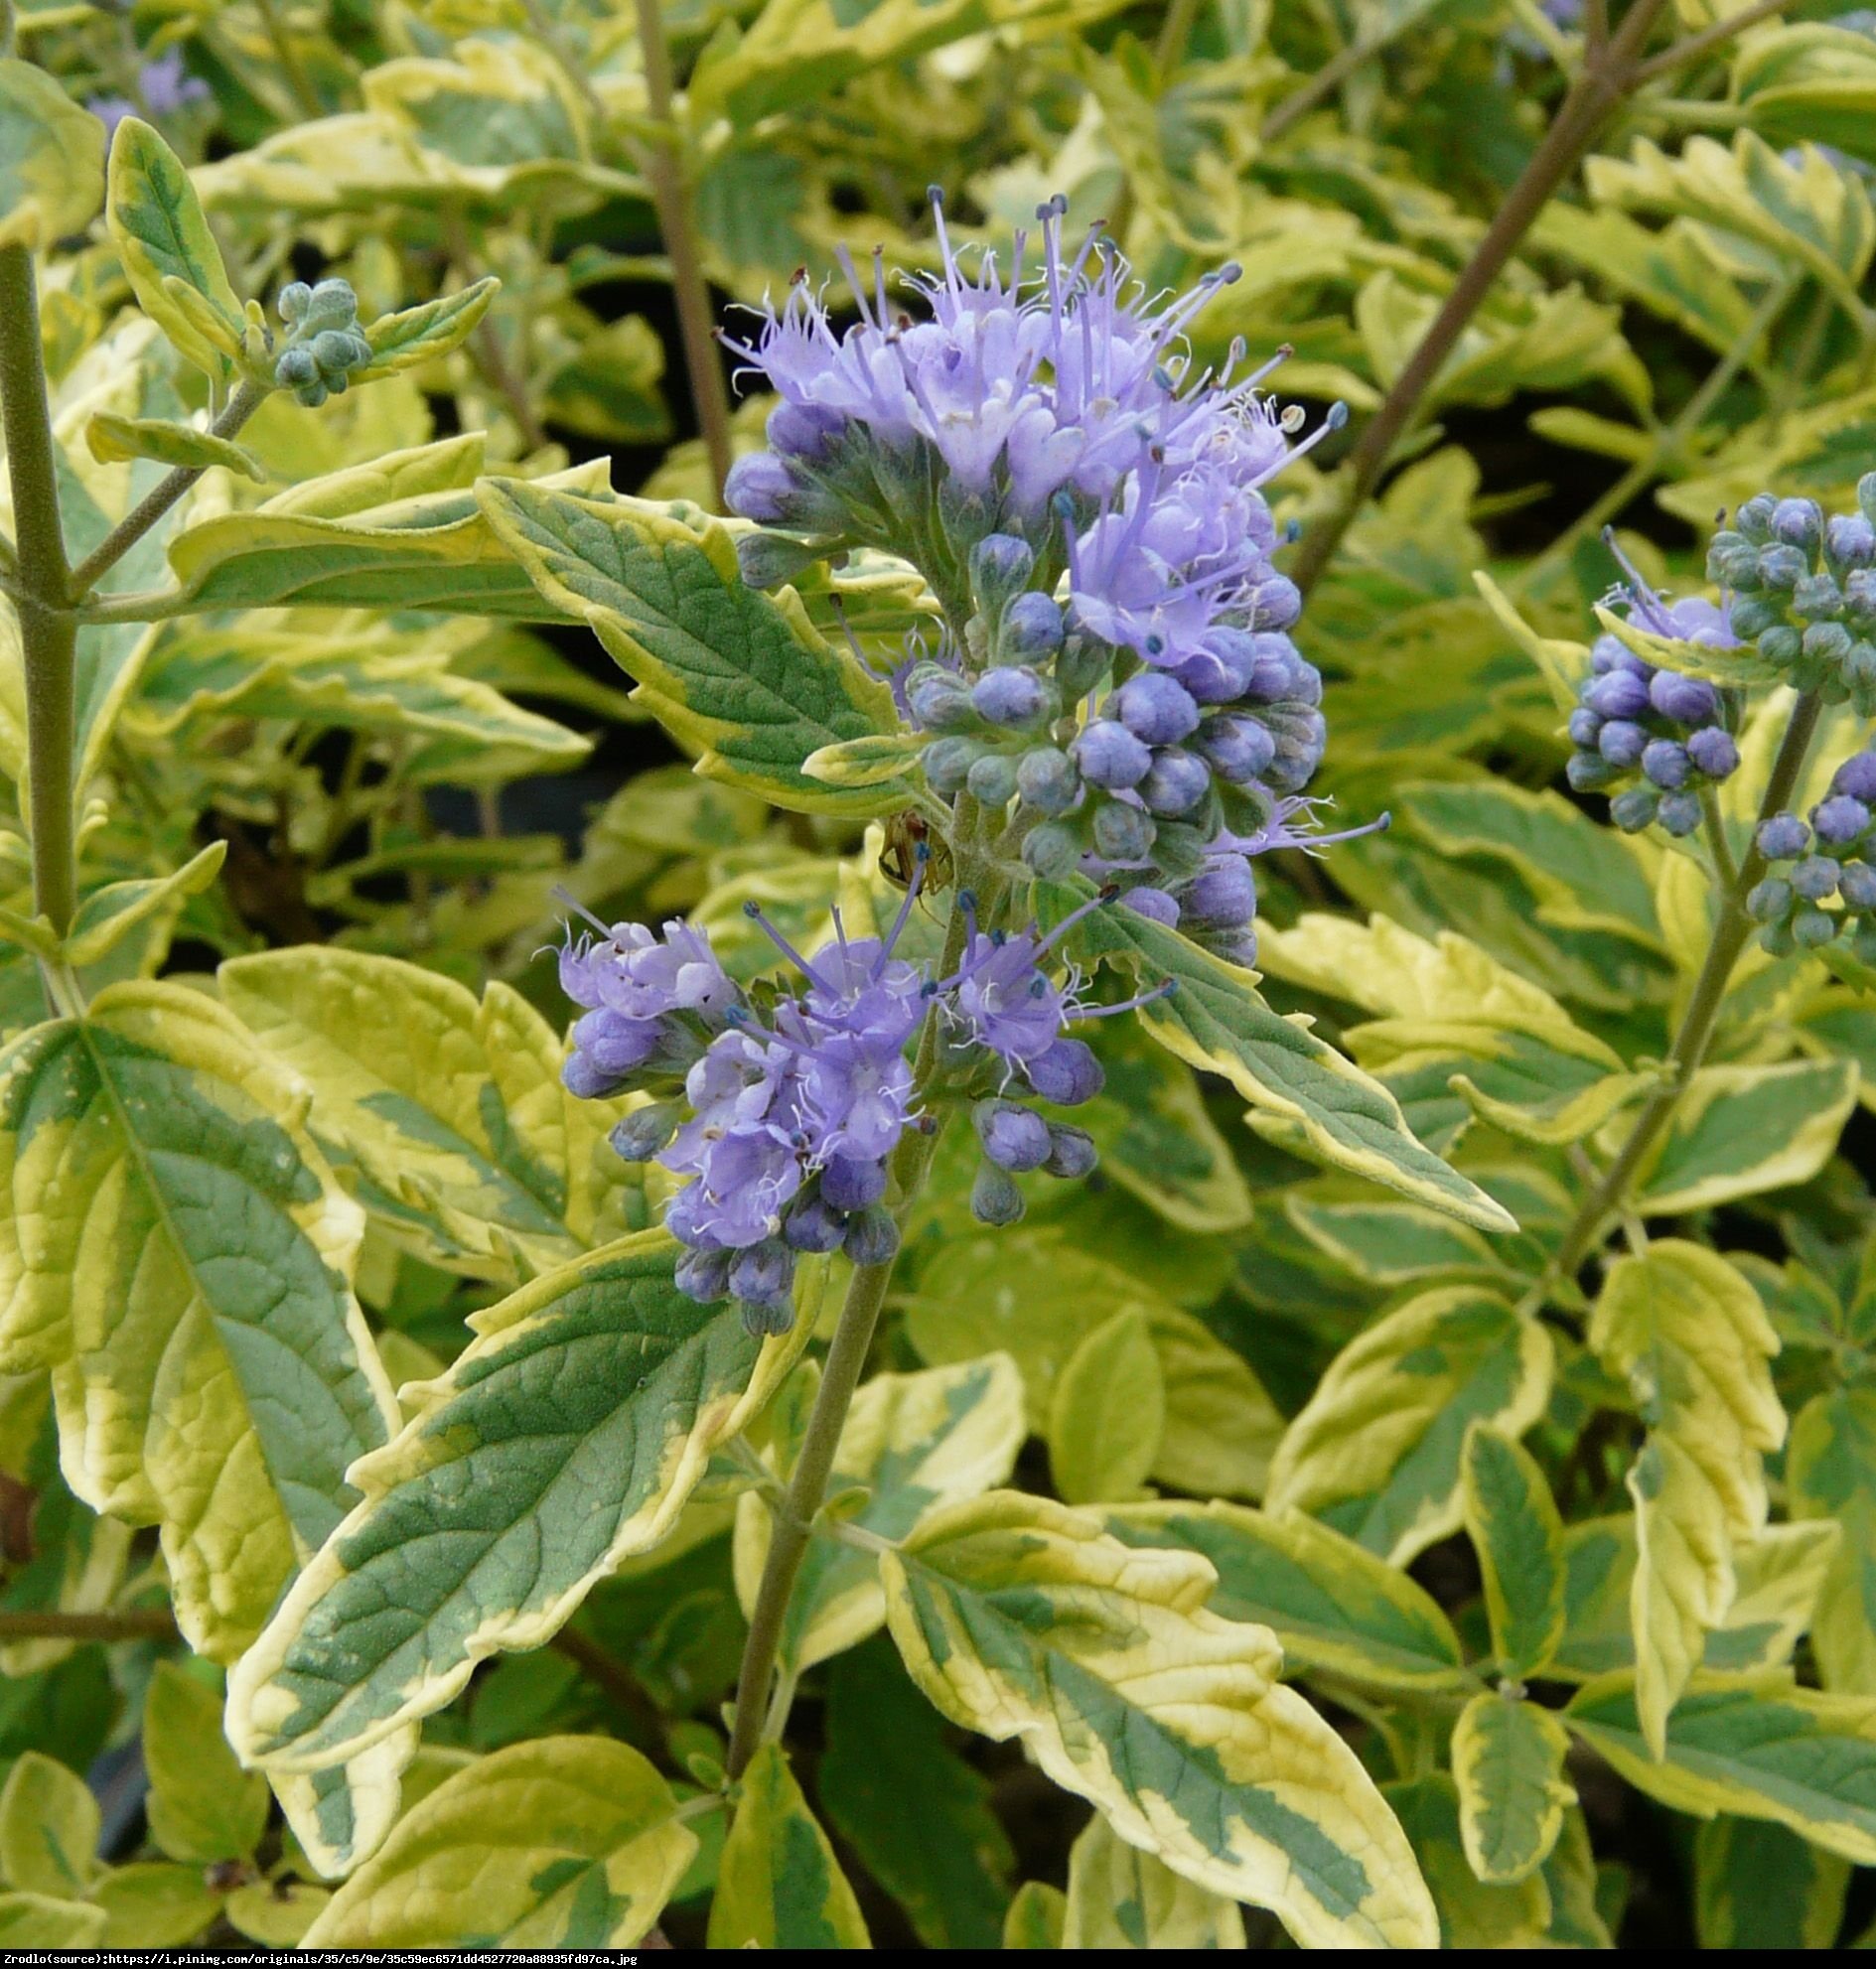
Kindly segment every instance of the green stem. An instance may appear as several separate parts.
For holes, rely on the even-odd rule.
[[[171,471],[111,531],[70,575],[66,593],[71,601],[82,603],[103,576],[169,511],[204,475],[207,467],[178,467]],[[211,428],[214,436],[230,439],[242,428],[271,391],[268,386],[244,379]]]
[[[690,388],[719,504],[732,462],[729,401],[715,341],[708,291],[702,268],[680,133],[673,116],[674,83],[659,0],[635,0],[650,117],[656,127],[645,172],[671,269],[680,340]]]
[[[866,1361],[897,1259],[855,1269],[824,1364],[820,1385],[787,1490],[784,1507],[772,1515],[770,1543],[739,1673],[733,1727],[726,1767],[731,1778],[740,1776],[762,1742],[783,1625],[798,1571],[810,1540],[812,1522],[823,1500],[844,1423]],[[903,1138],[893,1162],[897,1215],[902,1219],[926,1180],[937,1144],[937,1130],[910,1132]]]
[[[1485,232],[1448,297],[1350,455],[1338,505],[1317,519],[1305,536],[1289,575],[1306,594],[1314,587],[1382,474],[1391,455],[1464,331],[1545,206],[1575,170],[1618,105],[1635,89],[1641,70],[1640,52],[1666,0],[1636,0],[1606,49],[1589,55],[1535,152]]]
[[[36,909],[62,937],[70,924],[76,903],[76,860],[72,781],[75,742],[75,622],[67,607],[67,571],[52,429],[44,374],[34,266],[29,249],[17,244],[0,247],[0,401],[14,508],[19,566],[18,611],[22,642],[28,742],[29,814]]]
[[[1196,22],[1203,0],[1171,0],[1155,46],[1154,63],[1162,88],[1182,63],[1193,26]]]
[[[854,1271],[823,1368],[820,1385],[781,1508],[772,1510],[771,1539],[739,1673],[727,1769],[731,1778],[739,1777],[772,1726],[770,1697],[787,1610],[832,1469],[845,1419],[867,1358],[896,1264],[896,1258]],[[929,1174],[939,1133],[909,1131],[893,1158],[894,1211],[901,1228]],[[975,800],[960,794],[953,822],[957,881],[966,888],[980,872],[980,841],[984,820]],[[928,1018],[915,1066],[915,1084],[927,1087],[937,1068],[940,1036],[937,1018]],[[948,976],[962,956],[967,927],[965,912],[953,908],[937,975]],[[996,899],[977,884],[979,907],[993,911]]]
[[[1532,1297],[1538,1304],[1551,1285],[1572,1276],[1588,1255],[1609,1217],[1625,1207],[1629,1186],[1704,1059],[1724,1002],[1727,984],[1754,927],[1745,910],[1745,898],[1764,875],[1766,862],[1757,845],[1756,836],[1723,894],[1706,952],[1668,1055],[1666,1075],[1642,1108],[1628,1136],[1599,1183],[1580,1205]],[[1801,773],[1821,712],[1821,699],[1811,692],[1798,699],[1768,779],[1758,815],[1761,821],[1786,807]]]

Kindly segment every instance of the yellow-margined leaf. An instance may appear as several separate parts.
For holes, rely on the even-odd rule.
[[[413,1723],[341,1764],[313,1771],[270,1770],[266,1775],[288,1825],[315,1872],[325,1879],[342,1879],[379,1846],[396,1819],[403,1798],[400,1778],[418,1751],[419,1727]]]
[[[723,1852],[709,1917],[708,1946],[713,1950],[742,1949],[821,1950],[871,1947],[859,1905],[778,1744],[763,1745],[743,1775],[735,1815]]]
[[[1566,1623],[1563,1527],[1550,1487],[1533,1459],[1515,1441],[1487,1428],[1474,1428],[1467,1437],[1462,1462],[1464,1517],[1482,1572],[1494,1646],[1502,1673],[1520,1680],[1535,1674],[1549,1664]]]
[[[361,1198],[391,1233],[432,1263],[500,1276],[539,1270],[572,1257],[595,1236],[592,1164],[613,1113],[567,1094],[560,1081],[562,1044],[528,1003],[498,981],[480,999],[453,979],[398,959],[325,946],[263,953],[225,963],[218,974],[223,998],[271,1054],[287,1062],[313,1090],[312,1127],[335,1155],[358,1164]]]
[[[1768,1367],[1780,1344],[1749,1282],[1719,1255],[1684,1240],[1661,1240],[1611,1265],[1592,1317],[1588,1339],[1607,1369],[1630,1387],[1651,1431],[1628,1481],[1636,1506],[1638,1557],[1630,1605],[1637,1663],[1637,1696],[1648,1740],[1660,1752],[1667,1714],[1701,1657],[1707,1632],[1725,1617],[1734,1589],[1733,1545],[1758,1536],[1768,1509],[1761,1455],[1784,1441],[1785,1420]]]
[[[884,1539],[902,1540],[936,1509],[979,1494],[1007,1479],[1026,1435],[1021,1377],[1009,1355],[995,1352],[982,1358],[906,1375],[876,1374],[857,1392],[842,1429],[828,1493],[863,1484],[870,1494],[851,1521]],[[821,1535],[807,1547],[784,1622],[780,1659],[789,1672],[798,1673],[876,1632],[885,1618],[885,1599],[873,1554]],[[771,1508],[751,1490],[739,1498],[733,1559],[737,1589],[746,1614],[752,1611],[770,1543]]]
[[[1380,1556],[1402,1564],[1462,1521],[1461,1455],[1467,1429],[1476,1422],[1515,1438],[1535,1421],[1548,1397],[1555,1353],[1547,1332],[1493,1293],[1468,1286],[1425,1292],[1381,1319],[1351,1342],[1332,1362],[1307,1405],[1291,1422],[1273,1461],[1264,1502],[1274,1512],[1294,1507],[1324,1518]]]
[[[5,127],[4,154],[0,158],[0,246],[19,244],[33,250],[47,246],[62,235],[81,230],[95,214],[102,187],[103,125],[72,100],[59,79],[31,62],[9,58],[0,61],[0,127]]]
[[[226,855],[225,841],[211,843],[173,874],[111,883],[86,895],[74,914],[61,951],[66,962],[80,968],[99,962],[113,950],[124,935],[149,918],[208,889],[219,872]]]
[[[1848,1060],[1798,1060],[1776,1065],[1728,1064],[1704,1068],[1693,1076],[1658,1149],[1643,1172],[1638,1204],[1644,1216],[1682,1215],[1742,1197],[1806,1182],[1828,1161],[1857,1098],[1858,1069]]]
[[[1441,1211],[1495,1231],[1516,1228],[1504,1208],[1426,1148],[1409,1132],[1393,1096],[1300,1024],[1277,1015],[1256,992],[1257,976],[1205,952],[1179,933],[1124,908],[1092,912],[1070,934],[1076,954],[1121,965],[1147,990],[1172,979],[1178,988],[1140,1011],[1145,1030],[1187,1063],[1222,1075],[1260,1112],[1294,1126],[1299,1152],[1391,1189]],[[1038,915],[1059,922],[1086,897],[1071,884],[1038,884]]]
[[[294,1879],[276,1882],[254,1881],[239,1886],[225,1899],[224,1909],[229,1925],[242,1935],[270,1949],[287,1949],[301,1946],[315,1919],[330,1903],[333,1897],[328,1891]]]
[[[1563,1771],[1570,1743],[1566,1732],[1551,1710],[1493,1691],[1475,1696],[1460,1715],[1451,1743],[1452,1769],[1457,1789],[1461,1835],[1468,1862],[1481,1881],[1512,1885],[1532,1875],[1548,1856],[1561,1831],[1564,1813],[1576,1796]]]
[[[440,357],[461,345],[480,323],[501,284],[495,277],[486,277],[461,290],[395,313],[380,316],[361,330],[372,352],[371,360],[349,376],[353,384],[373,381]]]
[[[1052,1396],[1048,1433],[1051,1476],[1060,1494],[1070,1503],[1124,1502],[1137,1495],[1158,1457],[1165,1421],[1165,1389],[1145,1313],[1136,1307],[1118,1312],[1092,1329],[1064,1363]]]
[[[1768,1526],[1757,1539],[1733,1548],[1734,1591],[1723,1621],[1706,1634],[1701,1664],[1712,1670],[1743,1673],[1783,1666],[1811,1622],[1833,1573],[1833,1560],[1838,1551],[1838,1526],[1829,1520]],[[1636,1657],[1630,1609],[1636,1568],[1637,1538],[1634,1514],[1585,1520],[1570,1526],[1564,1534],[1567,1617],[1563,1639],[1547,1672],[1561,1679],[1588,1681],[1619,1670],[1633,1670]]]
[[[1462,1834],[1459,1797],[1453,1777],[1442,1771],[1418,1779],[1386,1785],[1383,1794],[1406,1832],[1438,1911],[1439,1947],[1448,1951],[1541,1947],[1552,1919],[1549,1889],[1540,1870],[1512,1885],[1481,1880],[1468,1860]]]
[[[1082,1950],[1193,1950],[1243,1949],[1246,1944],[1242,1915],[1235,1901],[1195,1885],[1145,1851],[1120,1839],[1104,1819],[1096,1814],[1078,1837],[1070,1853],[1068,1897],[1060,1948]]]
[[[1038,1497],[1004,1491],[937,1515],[906,1548],[882,1556],[890,1629],[916,1681],[951,1721],[1001,1741],[1018,1737],[1052,1779],[1094,1803],[1118,1833],[1209,1892],[1271,1908],[1304,1946],[1431,1946],[1435,1916],[1399,1830],[1353,1754],[1301,1697],[1275,1682],[1281,1652],[1268,1629],[1224,1620],[1204,1609],[1217,1575],[1196,1552],[1127,1547],[1085,1514]]]
[[[924,733],[909,732],[873,734],[820,747],[801,762],[801,772],[807,778],[835,787],[863,787],[886,783],[907,784],[907,776],[916,770],[929,739]]]
[[[667,1785],[644,1757],[626,1745],[599,1737],[546,1737],[522,1743],[478,1759],[445,1781],[402,1817],[381,1850],[343,1886],[304,1935],[307,1948],[422,1948],[458,1945],[516,1948],[630,1948],[648,1933],[698,1849]]]
[[[68,1766],[39,1752],[28,1751],[13,1763],[0,1794],[0,1877],[14,1891],[60,1899],[80,1899],[98,1871],[97,1851],[101,1822],[99,1806],[82,1779]]]
[[[700,752],[698,770],[794,809],[869,816],[909,804],[913,787],[902,777],[832,786],[805,774],[804,762],[828,746],[899,730],[889,688],[851,653],[823,639],[791,589],[773,597],[743,583],[729,530],[694,507],[665,507],[642,500],[581,498],[531,482],[490,480],[479,492],[489,523],[555,608],[585,622],[639,685],[636,694],[678,739]]]
[[[703,1307],[676,1290],[671,1273],[678,1246],[661,1231],[647,1231],[573,1261],[471,1317],[478,1336],[440,1380],[407,1392],[422,1405],[392,1442],[352,1471],[365,1498],[313,1559],[229,1681],[228,1736],[245,1761],[283,1770],[316,1770],[351,1759],[450,1702],[488,1655],[542,1645],[613,1566],[658,1541],[701,1477],[711,1453],[756,1414],[798,1353],[813,1323],[812,1301],[789,1336],[758,1343],[731,1301]],[[410,1612],[394,1625],[378,1617],[387,1597]],[[819,1270],[803,1270],[802,1291],[813,1291]]]
[[[1650,664],[1733,688],[1746,688],[1776,682],[1780,675],[1779,669],[1749,644],[1742,647],[1718,646],[1660,634],[1601,605],[1594,612],[1602,629]]]
[[[1281,1643],[1285,1660],[1371,1687],[1402,1690],[1456,1690],[1472,1685],[1457,1634],[1436,1602],[1404,1572],[1301,1512],[1278,1516],[1216,1500],[1208,1504],[1159,1502],[1122,1507],[1101,1514],[1108,1531],[1128,1545],[1185,1547],[1202,1555],[1217,1569],[1218,1585],[1208,1606],[1225,1618],[1268,1626]]]
[[[1560,1835],[1540,1871],[1552,1902],[1548,1939],[1553,1946],[1602,1950],[1615,1946],[1598,1899],[1599,1875],[1585,1816],[1579,1805],[1565,1807]]]
[[[353,1503],[346,1469],[384,1440],[395,1404],[347,1282],[362,1227],[362,1212],[341,1192],[303,1125],[305,1091],[223,1007],[181,985],[114,985],[95,998],[84,1017],[35,1027],[0,1055],[0,1358],[7,1371],[52,1367],[67,1480],[87,1503],[135,1522],[160,1523],[180,1625],[198,1651],[230,1660],[256,1633],[286,1579]]]
[[[186,357],[216,379],[228,372],[229,342],[239,350],[245,325],[242,305],[230,285],[220,253],[185,166],[156,129],[133,115],[119,121],[112,140],[107,187],[107,224],[140,307]],[[185,284],[206,303],[225,339],[212,339],[177,304],[164,282],[173,278]]]
[[[159,419],[129,418],[102,410],[91,415],[84,432],[88,449],[100,463],[119,463],[134,459],[147,459],[178,468],[203,471],[221,467],[258,483],[265,479],[265,469],[253,455],[234,441],[185,423]]]
[[[150,1836],[170,1859],[202,1865],[245,1858],[253,1853],[268,1822],[269,1798],[265,1778],[241,1771],[220,1733],[221,1699],[217,1692],[177,1663],[160,1662],[153,1673],[145,1705],[141,1748],[150,1782],[147,1812]]]
[[[1755,128],[1775,142],[1829,145],[1869,161],[1876,160],[1876,56],[1868,37],[1845,23],[1809,22],[1775,28],[1742,39],[1732,62],[1733,97],[1746,109]]]
[[[1582,1688],[1564,1713],[1568,1726],[1640,1790],[1675,1810],[1706,1817],[1722,1811],[1783,1824],[1822,1847],[1865,1867],[1876,1863],[1876,1702],[1802,1689],[1782,1676],[1726,1677],[1703,1672],[1694,1678],[1671,1714],[1660,1753],[1645,1735],[1632,1678],[1616,1675]]]

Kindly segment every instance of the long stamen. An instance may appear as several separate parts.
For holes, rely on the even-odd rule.
[[[1055,946],[1076,924],[1092,912],[1112,901],[1119,893],[1117,887],[1108,886],[1075,910],[1042,938],[1035,947],[1038,959]]]
[[[1178,987],[1178,979],[1169,976],[1152,989],[1125,1001],[1114,1004],[1088,1008],[1079,1007],[1071,1014],[1069,1024],[1115,1016],[1141,1009],[1174,993]]]
[[[931,852],[928,843],[921,841],[916,845],[914,867],[900,911],[883,943],[872,972],[872,978],[875,983],[882,977],[893,950],[909,919],[924,879]]]
[[[817,988],[834,996],[838,995],[836,990],[776,928],[757,902],[752,900],[744,903],[744,914],[760,927],[791,962]]]
[[[584,905],[563,885],[556,885],[550,892],[551,899],[561,907],[578,914],[596,929],[608,941],[614,941],[614,930]]]
[[[1605,525],[1602,534],[1603,544],[1628,578],[1632,610],[1643,617],[1648,626],[1659,633],[1671,635],[1674,628],[1660,600],[1618,542],[1612,525]]]

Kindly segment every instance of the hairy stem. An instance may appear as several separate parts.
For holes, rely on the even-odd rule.
[[[647,160],[647,177],[671,269],[676,312],[687,376],[719,506],[732,461],[729,402],[722,366],[717,353],[709,297],[702,267],[680,134],[673,117],[674,84],[659,0],[636,0],[649,114],[658,129]]]
[[[1606,49],[1592,53],[1562,101],[1545,136],[1482,237],[1448,297],[1350,455],[1338,506],[1316,520],[1303,539],[1290,576],[1306,594],[1315,585],[1379,479],[1396,444],[1408,429],[1424,396],[1452,352],[1464,331],[1545,206],[1576,169],[1615,109],[1639,83],[1640,52],[1666,0],[1636,0]]]
[[[205,467],[175,467],[112,530],[87,557],[71,572],[66,591],[72,601],[81,603],[104,575],[168,512],[205,474]],[[271,391],[267,386],[244,379],[211,428],[214,436],[230,439],[243,427]]]
[[[64,936],[77,901],[72,787],[75,721],[75,623],[67,607],[67,570],[52,432],[43,363],[34,266],[29,248],[17,244],[0,247],[0,416],[4,425],[19,560],[17,605],[23,653],[30,788],[29,809],[35,908]]]
[[[810,1539],[812,1521],[823,1500],[846,1416],[863,1371],[897,1260],[855,1269],[824,1364],[821,1381],[782,1507],[772,1515],[771,1539],[739,1674],[727,1769],[732,1779],[741,1775],[761,1743],[783,1625],[797,1574]],[[894,1157],[895,1212],[901,1219],[924,1184],[938,1141],[936,1132],[909,1131]]]
[[[1538,1297],[1550,1285],[1572,1276],[1588,1255],[1610,1216],[1624,1209],[1629,1187],[1646,1156],[1670,1119],[1688,1083],[1705,1058],[1735,964],[1755,927],[1745,912],[1745,897],[1764,875],[1766,862],[1757,845],[1756,835],[1721,898],[1708,946],[1668,1055],[1666,1075],[1645,1103],[1616,1157],[1577,1210],[1537,1290]],[[1821,700],[1812,692],[1798,698],[1768,780],[1758,814],[1761,821],[1784,808],[1796,786],[1821,712]]]
[[[868,1355],[897,1260],[855,1269],[828,1353],[802,1444],[780,1507],[771,1511],[771,1539],[739,1674],[727,1769],[731,1779],[740,1776],[764,1737],[783,1623],[815,1517],[823,1500],[845,1419]],[[894,1214],[901,1225],[924,1185],[936,1152],[938,1130],[907,1132],[892,1160]],[[985,860],[980,845],[985,821],[975,800],[960,794],[954,814],[954,848],[959,889],[971,887]],[[953,907],[937,975],[948,976],[962,957],[967,928],[966,912]],[[938,1062],[939,1036],[936,1017],[928,1019],[914,1070],[918,1086],[930,1084]],[[979,907],[994,908],[994,900],[977,885]]]

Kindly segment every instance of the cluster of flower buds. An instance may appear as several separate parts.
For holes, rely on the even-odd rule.
[[[274,376],[279,387],[291,389],[302,404],[317,408],[331,394],[344,394],[354,372],[369,363],[374,355],[369,343],[359,328],[357,295],[347,280],[333,278],[314,285],[294,281],[280,291],[277,310],[291,333],[275,361]]]
[[[1857,489],[1859,511],[1827,516],[1814,499],[1759,494],[1739,506],[1733,527],[1716,532],[1709,549],[1708,574],[1732,592],[1731,627],[1801,689],[1818,692],[1827,703],[1851,702],[1860,716],[1876,716],[1876,472],[1864,476]]]
[[[1762,821],[1756,837],[1758,850],[1770,866],[1768,874],[1749,892],[1746,912],[1762,925],[1761,940],[1775,954],[1821,947],[1847,929],[1855,935],[1876,924],[1876,750],[1864,750],[1845,762],[1834,774],[1827,796],[1809,809],[1808,822],[1788,811]]]
[[[1708,681],[1650,664],[1613,633],[1597,639],[1567,727],[1574,750],[1567,767],[1568,782],[1580,792],[1624,787],[1611,798],[1611,819],[1624,831],[1637,832],[1657,821],[1669,835],[1685,837],[1698,829],[1702,816],[1701,790],[1728,778],[1740,763],[1731,727],[1737,720],[1738,704]],[[1624,606],[1630,621],[1656,634],[1712,647],[1732,647],[1737,641],[1725,609],[1696,596],[1669,603],[1657,596],[1606,535],[1630,579],[1611,593],[1610,606]]]
[[[1061,201],[1040,209],[1041,266],[1026,276],[1020,233],[1007,286],[990,252],[968,274],[952,251],[938,194],[933,195],[941,270],[920,282],[929,319],[893,315],[878,265],[870,294],[845,260],[859,321],[837,335],[821,300],[798,284],[751,342],[729,345],[780,393],[766,452],[738,462],[727,491],[733,509],[794,539],[757,534],[740,543],[748,579],[776,580],[817,555],[876,545],[913,561],[938,593],[955,630],[935,655],[915,644],[895,683],[909,721],[933,735],[923,763],[932,791],[1008,814],[1024,861],[1047,879],[1076,872],[1169,896],[1180,928],[1242,957],[1255,904],[1247,847],[1310,782],[1325,748],[1321,676],[1289,639],[1302,597],[1270,561],[1279,539],[1261,486],[1344,418],[1340,405],[1302,445],[1290,445],[1301,412],[1277,413],[1256,388],[1274,364],[1240,377],[1241,347],[1220,370],[1197,373],[1182,351],[1186,326],[1237,270],[1227,266],[1178,297],[1148,296],[1097,229],[1074,251],[1063,244]]]
[[[792,1323],[795,1267],[802,1254],[841,1251],[856,1264],[882,1264],[897,1251],[899,1227],[887,1204],[890,1159],[909,1128],[925,1125],[910,1050],[935,1018],[934,1081],[948,1097],[969,1101],[984,1160],[972,1201],[985,1222],[1008,1223],[1023,1212],[1011,1173],[1035,1170],[1066,1179],[1087,1175],[1096,1158],[1085,1131],[1044,1118],[1028,1101],[1075,1106],[1098,1092],[1102,1075],[1092,1053],[1066,1028],[1137,1005],[1085,1007],[1049,969],[1050,955],[1077,915],[1047,933],[983,934],[967,895],[956,899],[970,925],[957,970],[938,980],[894,953],[923,882],[923,855],[897,920],[884,938],[849,938],[836,911],[833,939],[808,958],[795,951],[753,904],[747,909],[800,975],[799,989],[748,993],[726,974],[704,934],[674,921],[661,934],[625,922],[568,942],[559,959],[562,989],[582,1009],[563,1078],[583,1098],[638,1091],[652,1097],[619,1122],[610,1139],[620,1154],[689,1179],[668,1205],[666,1225],[686,1249],[675,1274],[678,1287],[703,1304],[735,1298],[752,1333],[786,1332]]]

